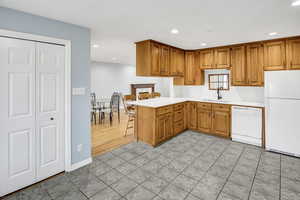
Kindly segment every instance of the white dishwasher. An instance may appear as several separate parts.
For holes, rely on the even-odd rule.
[[[262,146],[262,109],[260,108],[247,107],[239,106],[232,106],[232,140],[240,142],[254,145],[258,146]]]

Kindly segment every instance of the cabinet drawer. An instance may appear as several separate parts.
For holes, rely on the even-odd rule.
[[[176,104],[173,106],[175,112],[177,110],[183,109],[184,105],[185,104]]]
[[[212,108],[214,109],[212,110],[226,111],[230,111],[231,110],[231,106],[230,105],[220,104],[213,104]]]
[[[183,121],[179,121],[175,123],[174,124],[174,134],[176,135],[180,133],[184,130],[184,122]]]
[[[184,114],[184,110],[182,109],[180,110],[174,111],[174,122],[176,122],[182,120],[183,122]]]
[[[199,108],[207,110],[211,110],[212,106],[210,103],[198,103],[197,107],[198,105],[198,109]]]
[[[156,111],[158,112],[156,112],[158,116],[159,115],[160,115],[172,112],[173,108],[172,110],[172,106],[167,106],[158,108],[157,109]]]

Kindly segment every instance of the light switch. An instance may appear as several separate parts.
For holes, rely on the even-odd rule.
[[[86,91],[85,93],[86,89],[84,88],[72,88],[72,95],[77,95],[75,96],[80,95],[85,95]]]

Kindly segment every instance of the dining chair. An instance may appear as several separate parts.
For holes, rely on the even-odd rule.
[[[106,106],[102,107],[103,108],[99,111],[102,112],[104,114],[103,117],[105,117],[105,112],[106,113],[109,115],[110,125],[112,125],[113,117],[114,113],[116,113],[117,111],[118,117],[119,124],[120,122],[120,93],[116,92],[114,92],[112,96],[111,95],[111,99],[110,102],[109,107],[104,107]]]
[[[96,95],[95,93],[91,93],[90,96],[91,100],[90,98],[91,113],[91,120],[92,124],[94,122],[96,125],[96,116],[97,112],[96,103]]]
[[[127,136],[127,135],[129,129],[134,129],[135,113],[135,106],[129,105],[128,105],[126,100],[122,95],[122,100],[124,107],[124,108],[126,115],[127,113],[128,119],[125,132],[124,135],[124,137]]]
[[[152,92],[151,94],[151,98],[156,98],[161,96],[161,94],[157,92]]]
[[[148,93],[150,92],[141,92],[143,93],[139,93],[138,99],[141,100],[148,99],[152,96]]]

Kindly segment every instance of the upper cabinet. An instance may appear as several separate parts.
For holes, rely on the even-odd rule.
[[[261,43],[253,43],[255,44],[251,44],[247,45],[247,49],[246,53],[247,57],[247,85],[252,86],[263,86],[264,84],[264,79],[263,60],[263,47]]]
[[[150,40],[146,40],[148,41],[137,42],[136,45],[136,75],[141,76],[166,76],[170,75],[170,47]]]
[[[251,44],[238,46],[233,46],[231,49],[231,72],[232,72],[231,76],[232,86],[264,86],[263,58],[263,48],[260,43]]]
[[[198,60],[199,60],[198,57],[199,56],[198,52],[194,51],[188,51],[186,52],[185,53],[185,72],[184,81],[184,85],[203,85],[204,83],[204,72],[200,70]]]
[[[161,60],[160,56],[161,52],[160,45],[156,43],[151,43],[150,50],[151,64],[150,68],[151,66],[151,75],[159,76],[160,74],[160,58]]]
[[[200,62],[200,68],[203,69],[226,69],[230,68],[230,49],[229,47],[225,47],[223,48],[218,48],[201,50],[199,51],[200,57],[199,56]]]
[[[298,39],[288,39],[287,42],[287,69],[293,70],[294,69],[300,69],[300,38],[296,38]]]
[[[286,44],[285,40],[281,40],[277,41],[263,42],[264,50],[264,70],[284,70],[286,67]]]
[[[247,85],[246,68],[246,49],[244,45],[240,46],[235,46],[231,48],[231,67],[232,65],[231,72],[231,82],[233,86],[242,86]]]
[[[204,50],[200,50],[199,53],[199,59],[200,59],[199,61],[201,70],[202,69],[212,69],[214,66],[214,53],[213,49],[208,49]]]
[[[160,75],[164,76],[168,76],[170,73],[170,49],[169,47],[164,45],[160,45],[160,58],[159,60]]]
[[[295,70],[300,69],[300,37],[292,37],[279,39],[235,45],[196,50],[185,50],[167,45],[151,40],[142,41],[136,43],[136,75],[141,76],[151,76],[174,77],[174,85],[204,85],[204,70],[209,69],[226,69],[231,70],[231,82],[233,86],[264,86],[264,71],[279,70]]]
[[[215,68],[224,69],[229,69],[230,67],[230,48],[224,47],[226,48],[218,48],[214,49],[214,64]]]
[[[182,76],[184,75],[185,57],[185,52],[182,50],[175,48],[170,48],[170,75],[175,76]]]

